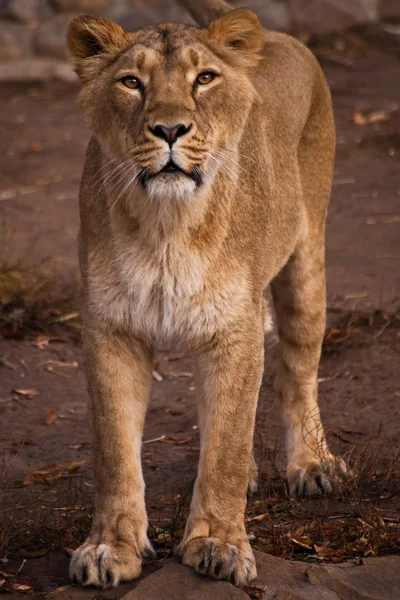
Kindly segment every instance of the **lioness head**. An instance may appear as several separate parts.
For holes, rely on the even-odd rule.
[[[68,31],[68,45],[75,68],[83,83],[80,101],[86,112],[91,126],[105,153],[116,169],[109,178],[110,184],[123,189],[127,194],[134,188],[143,190],[147,197],[162,200],[167,198],[188,199],[206,187],[220,170],[229,173],[235,150],[242,135],[250,108],[257,95],[251,81],[254,68],[258,61],[262,40],[262,30],[256,15],[249,10],[239,9],[214,22],[205,30],[175,24],[159,25],[128,33],[111,20],[83,15],[73,20]]]

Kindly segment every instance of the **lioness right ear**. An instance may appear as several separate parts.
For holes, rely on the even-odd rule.
[[[85,61],[90,58],[104,54],[111,54],[119,52],[123,50],[129,46],[128,36],[118,24],[109,19],[101,17],[94,17],[84,14],[74,18],[68,29],[67,36],[67,44],[76,71],[82,78],[85,68]]]
[[[262,47],[262,27],[256,14],[252,11],[248,9],[236,9],[228,13],[210,24],[208,31],[208,40],[226,48],[237,52],[237,59],[240,55],[243,59],[247,55],[251,63],[251,54],[255,58]]]

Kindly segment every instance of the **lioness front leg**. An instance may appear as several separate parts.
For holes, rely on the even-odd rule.
[[[228,331],[218,335],[195,352],[199,371],[203,379],[202,392],[198,399],[202,404],[201,449],[198,475],[194,490],[190,513],[180,548],[183,563],[192,566],[200,573],[209,575],[219,579],[227,579],[238,585],[244,584],[256,577],[255,559],[245,531],[244,516],[256,407],[263,367],[263,329],[261,315],[252,321],[232,324]]]
[[[151,373],[149,354],[141,342],[128,340],[120,336],[86,330],[84,340],[91,400],[92,449],[95,480],[95,512],[91,532],[83,545],[74,552],[70,565],[70,575],[73,580],[84,585],[92,585],[104,587],[115,586],[120,582],[138,577],[141,571],[142,556],[152,549],[147,536],[147,519],[144,497],[144,484],[140,459],[142,434],[150,387]]]
[[[346,471],[345,463],[333,456],[329,450],[322,425],[318,403],[318,369],[325,326],[325,315],[326,309],[325,286],[324,249],[322,234],[315,232],[306,239],[301,240],[287,264],[271,285],[276,313],[280,343],[281,358],[276,381],[276,387],[281,400],[286,430],[286,446],[288,462],[287,475],[291,495],[302,497],[332,491],[332,481],[336,474],[337,468]]]

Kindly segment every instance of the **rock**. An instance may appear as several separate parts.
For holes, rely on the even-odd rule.
[[[49,19],[53,14],[53,13],[48,0],[3,0],[0,5],[0,16],[3,18],[13,19],[28,25],[35,25],[40,22]]]
[[[111,4],[110,0],[51,0],[52,6],[59,12],[75,12],[79,13],[100,14],[106,11],[110,8]]]
[[[35,32],[33,42],[33,46],[36,53],[40,56],[46,56],[59,59],[66,60],[68,59],[68,54],[66,42],[66,35],[68,27],[75,14],[64,13],[56,16],[50,20],[40,25]]]
[[[31,45],[32,35],[31,31],[21,24],[9,22],[0,21],[0,61],[10,61],[20,59],[29,56],[31,49]]]
[[[304,32],[314,35],[323,35],[334,32],[340,32],[352,27],[370,22],[375,22],[378,18],[378,8],[379,0],[288,0],[289,8],[295,31]]]
[[[258,15],[263,26],[268,29],[284,32],[290,32],[292,28],[292,20],[287,1],[285,0],[245,0],[244,2],[239,0],[231,1],[231,5],[239,7],[246,7],[251,9]]]
[[[124,596],[122,600],[148,600],[152,599],[157,600],[249,600],[249,596],[243,591],[227,582],[219,581],[206,577],[197,576],[192,568],[181,565],[177,560],[172,560],[166,562],[164,567],[154,574],[143,580],[135,589]]]
[[[400,595],[400,555],[388,557],[363,559],[362,564],[355,566],[346,564],[334,566],[328,565],[311,567],[308,572],[308,578],[311,584],[321,585],[335,592],[341,600],[398,600]]]
[[[307,571],[310,567],[307,563],[296,561],[287,561],[264,553],[256,552],[256,556],[258,576],[252,584],[260,587],[265,587],[266,591],[263,600],[339,600],[335,593],[319,585],[310,585],[307,579]]]
[[[77,85],[79,81],[71,66],[68,63],[50,59],[43,59],[33,58],[31,59],[20,60],[0,64],[0,83],[17,83],[15,82],[29,83],[58,80],[71,84]]]
[[[379,9],[381,18],[387,18],[396,17],[400,20],[400,4],[399,0],[381,0]]]

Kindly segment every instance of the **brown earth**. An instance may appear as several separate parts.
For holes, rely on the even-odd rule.
[[[400,111],[399,44],[396,37],[373,29],[317,44],[314,49],[322,63],[333,93],[338,135],[336,170],[327,229],[328,327],[320,371],[320,403],[332,449],[348,458],[355,476],[331,499],[296,502],[288,500],[283,476],[282,428],[272,384],[278,349],[274,333],[266,339],[266,366],[259,404],[255,441],[260,467],[260,493],[249,501],[249,526],[256,548],[287,558],[300,555],[307,560],[342,560],[349,557],[399,553],[400,402],[399,363],[400,337]],[[38,597],[67,583],[68,549],[77,545],[89,528],[93,487],[83,358],[79,340],[79,319],[69,313],[79,310],[76,240],[78,224],[78,186],[89,132],[76,105],[76,88],[48,85],[2,87],[0,98],[1,163],[0,220],[1,255],[0,322],[0,423],[3,463],[0,478],[0,592],[17,597],[19,584],[31,587],[23,597]],[[144,435],[143,460],[152,533],[161,559],[167,556],[181,528],[200,450],[191,359],[176,349],[161,350],[156,358],[154,388]],[[132,584],[108,592],[85,592],[85,598],[120,598]],[[44,466],[41,483],[23,485],[26,476]],[[62,337],[64,341],[48,340],[40,336]],[[31,390],[30,397],[12,390]],[[157,565],[146,565],[147,575]],[[66,323],[50,323],[62,317]]]

